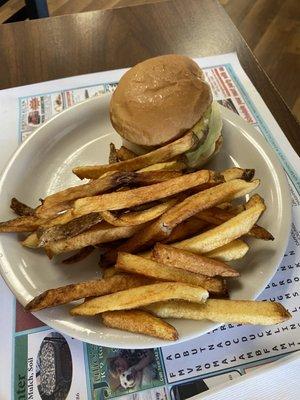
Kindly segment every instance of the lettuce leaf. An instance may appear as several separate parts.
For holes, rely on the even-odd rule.
[[[222,128],[222,121],[220,112],[219,107],[217,102],[213,102],[211,108],[210,116],[208,124],[208,133],[205,141],[195,150],[185,153],[188,163],[189,167],[195,168],[203,162],[203,157],[210,152],[219,136]],[[203,123],[198,127],[202,129],[192,129],[200,141],[204,133],[207,128],[207,123],[205,123],[206,115],[205,115],[201,120],[195,127],[203,120]]]

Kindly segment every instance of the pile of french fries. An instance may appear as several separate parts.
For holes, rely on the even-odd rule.
[[[43,249],[49,258],[59,254],[73,252],[62,262],[69,264],[80,261],[96,249],[100,249],[103,277],[45,291],[28,303],[25,309],[35,311],[80,300],[70,311],[73,316],[86,316],[101,315],[102,323],[109,327],[152,336],[167,340],[176,340],[179,332],[163,318],[182,318],[196,320],[208,319],[212,321],[229,323],[276,324],[291,317],[281,304],[265,301],[229,300],[227,281],[238,278],[240,273],[230,265],[230,261],[243,258],[250,248],[245,239],[249,236],[262,240],[273,240],[272,234],[256,223],[266,208],[262,198],[255,193],[246,203],[235,204],[234,200],[243,197],[256,189],[261,182],[254,178],[254,169],[231,168],[220,172],[209,170],[190,171],[186,165],[184,153],[197,145],[197,138],[192,132],[172,143],[143,155],[138,156],[123,146],[119,149],[110,144],[109,165],[79,166],[72,171],[81,179],[88,178],[88,182],[53,194],[42,200],[40,205],[33,209],[13,198],[10,206],[19,217],[12,220],[0,223],[0,232],[15,232],[28,234],[22,241],[22,245],[30,248]]]

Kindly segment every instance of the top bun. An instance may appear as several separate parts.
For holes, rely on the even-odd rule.
[[[158,146],[178,138],[199,121],[212,102],[212,95],[209,85],[205,82],[203,72],[194,61],[185,56],[177,55],[165,55],[149,59],[136,65],[123,75],[112,97],[110,104],[110,113],[111,121],[115,129],[124,139],[135,144],[145,146]]]

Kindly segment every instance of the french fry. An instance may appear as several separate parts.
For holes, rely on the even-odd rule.
[[[164,200],[154,200],[156,201],[151,201],[146,203],[131,207],[127,209],[120,210],[116,212],[117,215],[121,215],[122,213],[131,212],[138,212],[146,210],[159,204],[162,204],[160,203]]]
[[[118,255],[118,247],[113,249],[101,255],[100,261],[100,265],[105,267],[105,268],[110,267],[115,263]],[[107,268],[109,269],[111,268]]]
[[[17,215],[22,216],[32,216],[35,214],[35,210],[27,205],[21,202],[17,199],[12,197],[10,207]]]
[[[268,231],[264,228],[256,224],[255,224],[251,230],[247,233],[247,235],[253,237],[263,240],[269,241],[269,240],[273,241],[274,239],[273,235]]]
[[[192,236],[196,233],[200,232],[207,227],[207,223],[197,218],[191,217],[177,226],[173,229],[170,235],[166,232],[166,237],[161,239],[161,242],[166,243],[171,243],[188,238]],[[117,254],[119,251],[128,252],[134,252],[136,247],[138,243],[135,237],[134,240],[129,239],[124,243],[120,244],[118,247],[103,255],[103,261],[105,265],[111,265],[115,262],[117,258]],[[141,240],[144,244],[144,239],[142,236]]]
[[[208,292],[203,288],[176,282],[164,282],[160,283],[156,283],[145,286],[142,286],[99,297],[93,299],[85,302],[71,309],[71,315],[94,315],[109,311],[121,310],[138,308],[155,302],[174,299],[181,299],[200,303],[206,301],[208,297]]]
[[[82,198],[75,201],[75,214],[82,215],[94,212],[123,209],[146,203],[152,201],[162,199],[179,193],[206,182],[218,182],[219,178],[219,175],[209,170],[202,170],[186,175],[177,177],[164,182],[159,183],[122,192],[109,193],[98,196]]]
[[[44,228],[45,229],[56,225],[60,225],[65,224],[72,220],[76,218],[76,216],[74,216],[71,210],[68,210],[62,214],[59,215],[52,218],[44,219],[42,218],[40,221],[40,226]]]
[[[219,182],[221,183],[236,179],[241,179],[247,181],[251,181],[254,175],[254,170],[252,169],[230,168],[225,170],[220,173],[223,179],[223,182]],[[216,186],[216,183],[207,183],[200,185],[197,187],[191,189],[191,194],[196,194],[199,192],[210,188]]]
[[[188,197],[180,203],[176,205],[163,215],[160,221],[161,224],[166,228],[172,229],[181,222],[201,211],[222,203],[225,201],[230,201],[236,198],[243,196],[256,189],[260,182],[257,180],[251,182],[247,182],[243,180],[234,179],[203,191],[197,194]]]
[[[100,296],[135,287],[146,285],[152,281],[144,277],[124,274],[120,274],[118,275],[103,279],[97,279],[68,285],[54,289],[47,290],[36,297],[27,304],[25,308],[30,311],[37,311],[46,308],[64,304],[87,297],[96,296]]]
[[[194,217],[190,217],[190,218],[184,221],[175,227],[167,238],[162,241],[164,243],[171,243],[185,239],[191,237],[197,233],[199,233],[208,227],[208,225],[206,222]]]
[[[139,171],[135,172],[131,172],[131,174],[135,176],[135,180],[133,183],[135,184],[144,186],[145,185],[151,185],[157,183],[168,181],[171,179],[182,176],[182,173],[179,171],[162,171],[142,172]]]
[[[114,144],[115,143],[110,143],[109,161],[109,164],[113,164],[118,162],[119,161],[116,148]]]
[[[249,232],[260,216],[265,209],[264,201],[260,198],[260,202],[256,204],[220,225],[192,238],[173,244],[173,246],[183,249],[187,249],[195,253],[207,253],[217,248],[225,245]]]
[[[138,156],[132,151],[123,146],[122,145],[120,149],[116,149],[117,156],[119,160],[120,161],[124,161],[132,159]]]
[[[168,323],[150,313],[140,310],[126,310],[124,311],[109,311],[101,314],[102,320],[104,325],[115,329],[119,329],[135,333],[138,333],[159,338],[165,340],[178,340],[178,333],[174,327]]]
[[[254,194],[243,206],[244,210],[246,210],[261,203],[261,202],[262,199],[260,195],[256,194]]]
[[[4,233],[23,232],[30,232],[34,231],[39,227],[40,221],[36,216],[28,215],[30,216],[21,216],[17,218],[10,220],[2,222],[0,222],[0,232]]]
[[[213,207],[207,210],[204,210],[196,214],[195,217],[214,225],[219,225],[227,221],[231,218],[238,214],[231,211],[223,210],[217,207]],[[255,224],[247,234],[247,235],[255,237],[264,240],[275,240],[271,233],[259,225]]]
[[[227,244],[209,252],[204,255],[207,257],[212,258],[220,261],[227,262],[234,260],[240,259],[244,257],[248,251],[249,247],[247,243],[240,239],[237,239]],[[188,244],[186,244],[185,250],[191,251]]]
[[[166,235],[166,237],[161,239],[161,243],[171,243],[188,238],[192,236],[196,233],[200,232],[207,227],[207,223],[197,218],[191,217],[177,226],[173,229],[170,235]],[[109,265],[113,264],[117,258],[117,254],[119,251],[124,252],[134,252],[137,245],[136,237],[134,240],[129,239],[124,243],[115,249],[104,255],[104,261]]]
[[[255,170],[253,169],[245,169],[234,167],[235,168],[230,168],[225,170],[222,172],[221,173],[223,176],[226,182],[227,182],[234,179],[242,179],[246,181],[251,181],[253,178],[255,174]]]
[[[161,217],[150,225],[143,231],[143,235],[137,234],[132,237],[123,245],[118,250],[133,252],[141,251],[149,247],[157,241],[164,241],[171,233],[174,228],[183,221],[200,211],[228,200],[242,196],[258,187],[259,181],[247,182],[240,180],[232,180],[232,181],[224,183],[212,188],[203,191],[195,195],[190,196],[164,213]],[[187,240],[193,240],[193,238]]]
[[[249,247],[245,242],[239,239],[233,241],[206,254],[206,257],[212,258],[221,261],[226,262],[243,258],[248,251]],[[172,231],[171,235],[164,240],[162,240],[162,243],[173,243],[179,240],[184,239],[200,231],[207,226],[203,221],[199,220],[201,224],[194,223],[197,219],[192,218],[186,221],[179,225]],[[134,250],[136,241],[134,240],[131,247],[132,238],[125,242],[115,249],[113,249],[108,253],[104,255],[104,259],[106,264],[111,265],[116,261],[118,252],[133,252]],[[142,253],[143,257],[151,258],[152,252]],[[186,251],[191,251],[187,243]]]
[[[206,257],[196,254],[180,249],[175,248],[169,245],[165,245],[157,242],[152,252],[152,256],[155,261],[162,264],[192,272],[193,273],[200,274],[211,277],[217,276],[226,277],[235,277],[239,276],[239,272],[226,264],[222,262]]]
[[[224,284],[223,280],[206,276],[177,268],[165,264],[161,264],[149,259],[127,253],[118,253],[116,268],[129,273],[140,274],[148,277],[171,282],[179,282],[199,286],[214,294],[224,294],[228,291]]]
[[[39,226],[44,228],[45,229],[55,225],[64,224],[70,221],[75,218],[70,210],[52,219],[43,219],[39,220]],[[21,242],[23,246],[31,248],[35,248],[38,247],[39,241],[39,239],[36,232],[31,233],[26,239]]]
[[[245,210],[245,208],[243,204],[240,204],[236,205],[231,205],[227,210],[235,214],[235,215]]]
[[[63,260],[62,263],[68,265],[76,263],[81,261],[87,257],[94,251],[95,247],[93,246],[88,246],[79,250],[78,252],[71,256]]]
[[[160,241],[164,242],[171,234],[172,230],[160,223],[160,219],[153,222],[144,229],[142,235],[133,234],[127,241],[120,245],[110,257],[111,260],[115,252],[122,251],[133,253],[143,251],[151,247],[155,242]]]
[[[44,249],[45,253],[47,256],[50,261],[53,257],[54,255],[54,254],[51,250],[51,249],[46,246],[47,247],[42,248]]]
[[[109,211],[103,211],[101,214],[104,220],[112,225],[117,226],[127,226],[138,225],[155,219],[161,215],[178,202],[178,199],[170,199],[170,200],[152,207],[148,209],[141,211],[125,213],[119,216],[116,216]]]
[[[171,301],[152,304],[145,308],[161,318],[180,318],[196,320],[201,320],[206,319],[217,322],[224,323],[237,323],[261,325],[269,325],[283,322],[291,318],[290,313],[279,303],[268,301],[227,300],[215,299],[208,299],[205,303],[199,304],[183,301]]]
[[[35,210],[35,215],[40,218],[47,219],[51,219],[56,217],[62,213],[65,212],[69,211],[72,209],[73,201],[71,200],[69,201],[65,201],[61,202],[48,206],[49,205],[44,206],[42,205],[38,206]]]
[[[24,246],[30,248],[37,248],[39,243],[39,239],[36,233],[37,232],[33,232],[24,239],[21,243]]]
[[[106,175],[96,180],[84,184],[71,187],[48,196],[44,200],[43,204],[37,211],[38,215],[44,214],[45,211],[55,205],[72,201],[82,197],[91,196],[103,193],[107,191],[122,185],[127,185],[133,181],[133,175],[122,172],[115,172]]]
[[[167,161],[196,147],[198,143],[198,139],[196,135],[191,132],[171,143],[145,154],[131,159],[114,164],[86,166],[82,166],[74,168],[73,171],[80,179],[86,178],[91,179],[96,179],[108,171],[135,171],[156,163]]]
[[[120,274],[120,271],[114,267],[110,267],[105,269],[104,268],[103,274],[103,278],[107,278],[115,275]]]
[[[252,229],[248,232],[248,235],[251,236],[264,240],[274,240],[274,239],[273,235],[264,228],[256,224],[255,224]],[[261,200],[260,196],[257,193],[250,198],[248,202],[243,205],[244,209],[248,209],[255,205],[259,204]],[[237,207],[233,212],[238,212],[238,211]]]
[[[116,172],[110,173],[102,177],[84,184],[72,187],[56,193],[49,196],[44,199],[43,205],[36,210],[36,215],[45,218],[51,217],[59,211],[70,208],[73,201],[80,198],[98,195],[120,186],[126,186],[135,184],[140,185],[149,185],[170,180],[171,179],[181,176],[181,172],[169,171],[137,172],[120,172]]]
[[[231,210],[232,208],[232,204],[229,202],[226,202],[219,204],[217,207],[223,210]]]
[[[173,161],[172,161],[161,163],[157,163],[141,169],[140,168],[139,172],[160,171],[181,171],[187,168],[186,164],[183,161],[175,160]]]
[[[100,213],[91,213],[72,220],[64,224],[55,225],[51,227],[46,228],[41,228],[37,230],[37,234],[39,238],[39,242],[38,246],[43,247],[47,245],[51,242],[59,240],[73,237],[89,229],[102,221],[102,217]]]
[[[91,229],[73,237],[52,242],[47,245],[47,249],[51,251],[53,255],[80,249],[87,246],[95,245],[101,243],[105,243],[112,242],[119,239],[126,238],[130,237],[139,230],[144,228],[143,224],[134,226],[124,227],[112,227],[107,224],[102,224],[102,223],[91,228]]]

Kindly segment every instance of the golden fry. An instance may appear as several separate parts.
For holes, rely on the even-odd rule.
[[[264,228],[256,224],[255,224],[247,234],[249,236],[264,240],[268,241],[269,240],[274,240],[274,238],[272,234]]]
[[[201,320],[206,319],[217,322],[224,323],[239,323],[261,325],[268,325],[280,323],[285,321],[291,317],[290,313],[279,303],[267,301],[228,300],[214,299],[208,299],[205,303],[199,304],[183,301],[171,301],[152,304],[145,308],[161,318],[180,318],[196,320]]]
[[[165,243],[171,243],[191,237],[195,234],[200,232],[207,227],[207,223],[196,218],[191,217],[177,226],[172,230],[171,234],[160,240]],[[109,252],[103,256],[103,258],[106,264],[111,265],[115,262],[117,258],[117,254],[119,251],[128,252],[134,252],[136,247],[139,243],[134,236],[115,249],[113,249]],[[143,240],[143,237],[140,239]]]
[[[41,219],[40,224],[41,227],[45,229],[56,225],[62,225],[67,223],[72,220],[76,218],[76,216],[74,216],[71,210],[68,210],[64,213],[59,215],[52,218],[45,219]]]
[[[253,169],[245,169],[234,167],[235,168],[230,168],[225,170],[222,172],[221,173],[223,176],[226,182],[227,182],[234,179],[242,179],[246,181],[251,181],[253,178],[255,174],[255,170]]]
[[[173,267],[185,270],[194,273],[212,277],[216,276],[229,277],[235,277],[239,276],[239,272],[226,264],[222,262],[206,257],[167,245],[157,243],[154,248],[152,252],[152,256],[154,260],[161,264],[164,264]]]
[[[187,168],[186,164],[182,161],[176,160],[175,161],[171,161],[163,163],[159,163],[151,165],[147,167],[140,169],[139,172],[154,171],[181,171]]]
[[[125,213],[119,216],[115,216],[114,214],[109,211],[103,211],[101,214],[104,220],[112,225],[117,226],[127,226],[138,225],[155,219],[161,215],[174,205],[175,205],[178,200],[176,199],[170,199],[170,200],[152,207],[148,209],[141,211]]]
[[[211,224],[215,225],[219,225],[227,221],[238,214],[232,211],[223,210],[217,207],[213,207],[209,209],[201,211],[195,215],[198,218]],[[255,224],[248,233],[248,235],[264,240],[275,240],[271,233],[259,225]]]
[[[208,225],[206,222],[194,217],[190,217],[190,218],[184,221],[178,225],[173,229],[171,233],[166,239],[161,242],[166,243],[171,243],[191,237],[197,233],[199,233],[206,229],[207,229]]]
[[[17,215],[22,216],[32,216],[35,214],[35,210],[27,205],[21,202],[17,199],[12,197],[10,207]]]
[[[244,241],[240,239],[237,239],[227,244],[209,252],[204,255],[207,257],[212,258],[220,261],[227,262],[243,258],[249,250],[249,246]],[[186,244],[185,250],[191,251],[188,244]]]
[[[107,191],[122,185],[126,185],[132,181],[133,177],[132,175],[122,172],[117,172],[108,174],[96,180],[83,184],[71,187],[53,194],[46,197],[42,206],[38,209],[37,214],[41,215],[50,208],[58,204],[72,201],[82,197],[91,196],[103,193]]]
[[[118,270],[114,267],[108,267],[110,268],[105,268],[103,272],[103,278],[107,278],[115,275],[120,274],[120,271]]]
[[[71,309],[71,315],[94,315],[108,311],[131,309],[137,308],[160,301],[175,299],[181,299],[196,302],[202,302],[207,300],[208,293],[205,289],[198,287],[176,282],[165,282],[161,283],[156,283],[145,286],[142,286],[95,298],[85,302]]]
[[[185,283],[202,287],[208,291],[215,294],[223,294],[227,292],[227,289],[224,284],[224,281],[216,278],[212,278],[185,270],[180,269],[164,264],[160,264],[155,261],[135,255],[124,253],[119,253],[117,259],[116,268],[129,273],[138,274],[161,280]]]
[[[21,243],[24,246],[30,248],[37,248],[39,243],[39,239],[36,233],[37,232],[33,232],[24,239]]]
[[[260,182],[257,180],[251,182],[247,182],[243,180],[236,179],[221,184],[198,193],[187,198],[172,208],[162,216],[161,223],[166,228],[172,229],[181,222],[201,211],[222,203],[225,201],[229,201],[242,196],[256,189]]]
[[[95,249],[95,247],[93,246],[88,246],[79,250],[78,252],[71,256],[63,260],[62,263],[67,265],[72,264],[79,262],[83,260],[91,254]]]
[[[178,171],[162,171],[142,172],[139,171],[135,172],[131,172],[131,174],[135,176],[133,183],[141,186],[150,185],[162,182],[168,181],[171,179],[176,178],[182,176],[182,172]]]
[[[115,143],[110,143],[109,161],[109,164],[113,164],[118,162],[119,161],[116,148],[114,144]]]
[[[23,232],[30,232],[34,231],[38,228],[41,221],[35,216],[30,215],[28,216],[21,216],[17,218],[10,220],[2,222],[0,222],[0,232],[4,233]]]
[[[145,226],[143,224],[135,226],[125,227],[112,227],[106,224],[100,224],[95,226],[89,230],[82,233],[76,236],[70,238],[64,239],[54,242],[50,242],[46,249],[51,251],[54,255],[75,250],[78,250],[84,247],[101,243],[106,243],[114,241],[120,239],[127,238],[131,236],[139,230]]]
[[[102,177],[84,184],[72,187],[69,188],[46,197],[42,205],[36,211],[36,215],[40,217],[47,218],[51,217],[59,211],[70,208],[74,200],[91,196],[99,195],[112,189],[122,186],[127,186],[135,184],[140,185],[149,185],[167,181],[170,179],[175,178],[181,175],[181,172],[169,171],[137,172],[117,172],[119,171],[107,174]]]
[[[254,194],[243,206],[245,210],[246,210],[256,205],[260,204],[262,199],[260,195],[256,194]]]
[[[265,209],[264,201],[261,199],[259,203],[237,215],[220,225],[192,238],[173,244],[173,246],[191,251],[195,253],[207,253],[217,248],[225,245],[249,232],[260,216]]]
[[[231,199],[244,195],[258,186],[259,181],[247,182],[240,180],[232,180],[232,181],[224,183],[212,188],[203,191],[187,198],[167,211],[157,220],[150,225],[143,231],[143,235],[137,234],[117,249],[129,252],[134,252],[141,251],[149,247],[157,241],[164,241],[171,233],[174,228],[183,221],[202,210]],[[194,238],[186,239],[192,241]]]
[[[101,314],[102,320],[105,326],[117,329],[119,329],[135,333],[138,333],[159,338],[165,340],[178,340],[178,333],[174,327],[168,323],[157,317],[147,312],[140,310],[126,310],[124,311],[109,311]]]
[[[122,145],[120,149],[116,149],[117,156],[119,160],[120,161],[124,161],[132,159],[138,156],[132,151],[123,146]]]
[[[160,223],[160,219],[155,221],[150,225],[146,226],[144,230],[142,235],[135,234],[131,237],[124,243],[119,246],[115,251],[115,252],[110,255],[109,259],[112,260],[113,256],[119,251],[123,251],[129,253],[135,253],[138,251],[143,251],[149,248],[156,242],[164,242],[170,235],[172,231]]]
[[[197,172],[171,179],[167,181],[147,186],[121,192],[117,192],[79,199],[75,201],[75,213],[78,215],[82,215],[94,212],[123,209],[146,203],[152,201],[162,199],[179,193],[206,182],[218,182],[219,176],[213,172],[208,170],[202,170]]]
[[[36,297],[27,304],[25,308],[30,311],[37,311],[46,308],[56,306],[87,297],[104,295],[139,286],[146,285],[152,281],[142,276],[136,276],[124,274],[120,274],[115,276],[103,279],[97,279],[68,285],[54,289],[47,290]]]
[[[114,164],[100,165],[76,167],[72,171],[80,178],[96,179],[105,173],[111,171],[135,171],[156,163],[167,161],[196,147],[198,143],[198,137],[191,132],[171,143],[145,154],[131,159]]]
[[[45,219],[39,220],[40,225],[39,226],[45,229],[53,226],[61,224],[65,224],[75,218],[75,216],[73,216],[71,211],[70,210],[52,219]],[[22,245],[26,247],[33,248],[34,248],[38,247],[39,241],[39,239],[36,232],[33,233],[26,237],[26,239],[22,241]]]
[[[100,213],[91,213],[72,220],[64,224],[55,225],[51,227],[38,229],[37,233],[39,238],[39,247],[43,247],[47,245],[51,242],[59,240],[73,237],[89,229],[102,221],[102,217]]]

